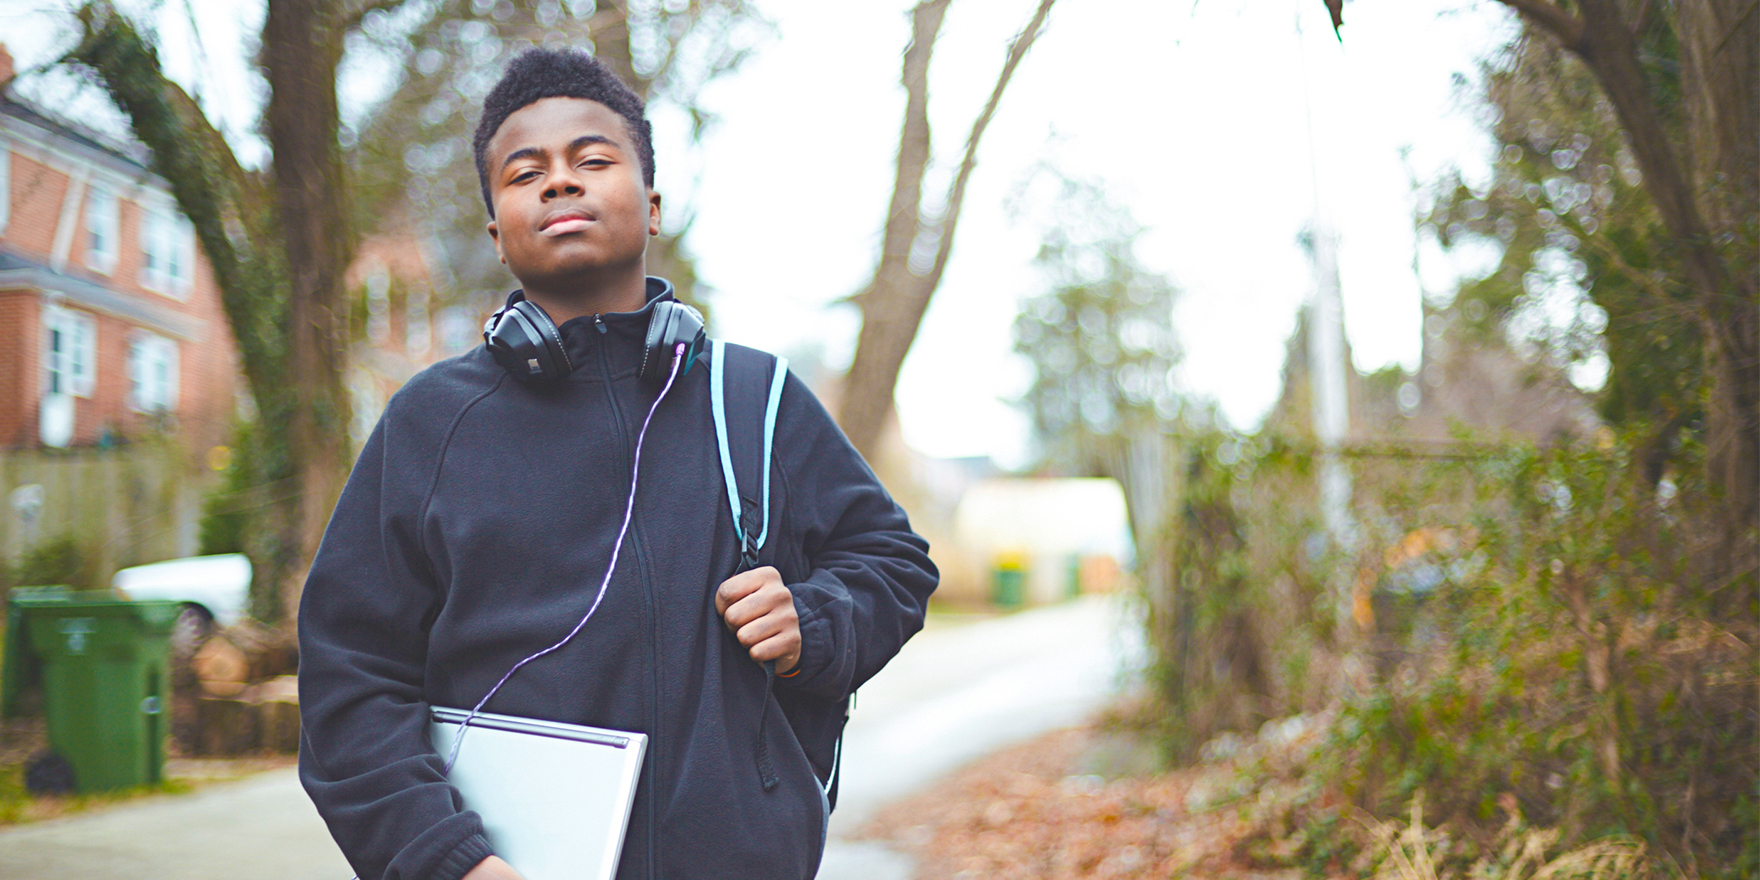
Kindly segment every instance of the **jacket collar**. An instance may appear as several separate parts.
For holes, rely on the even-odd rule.
[[[639,369],[648,324],[657,302],[676,300],[675,289],[669,280],[649,275],[646,279],[646,301],[640,309],[626,312],[610,312],[573,318],[560,325],[558,331],[565,351],[574,368],[573,375],[602,376],[599,366],[601,348],[612,375]],[[508,298],[509,305],[524,298],[523,290],[515,290]]]

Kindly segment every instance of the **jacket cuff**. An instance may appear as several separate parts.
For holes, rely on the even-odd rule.
[[[488,857],[494,854],[490,844],[481,832],[468,836],[442,858],[434,869],[433,880],[458,880]]]
[[[796,674],[777,678],[777,685],[792,690],[823,694],[829,681],[835,678],[834,670],[837,650],[833,622],[829,616],[803,602],[800,592],[791,586],[801,637],[801,652]]]

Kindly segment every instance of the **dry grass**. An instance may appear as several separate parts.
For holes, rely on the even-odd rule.
[[[1422,797],[1413,799],[1408,823],[1365,821],[1375,840],[1374,854],[1382,865],[1375,880],[1473,880],[1494,877],[1504,880],[1647,880],[1658,875],[1649,860],[1646,844],[1636,839],[1620,837],[1598,840],[1549,858],[1560,836],[1556,829],[1525,828],[1517,817],[1513,817],[1500,837],[1498,849],[1479,858],[1466,870],[1440,871],[1430,853],[1440,842],[1440,834],[1424,825]]]

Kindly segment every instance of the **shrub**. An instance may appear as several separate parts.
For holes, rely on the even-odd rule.
[[[1353,554],[1325,548],[1312,489],[1315,455],[1292,444],[1251,437],[1197,442],[1179,540],[1180,611],[1152,620],[1172,750],[1190,750],[1220,729],[1242,729],[1270,715],[1331,701],[1340,707],[1330,742],[1312,769],[1320,785],[1375,816],[1393,816],[1425,791],[1430,815],[1487,847],[1510,816],[1556,831],[1561,848],[1629,835],[1691,874],[1732,878],[1760,875],[1760,755],[1756,705],[1760,602],[1755,572],[1711,578],[1713,500],[1701,486],[1642,480],[1625,445],[1463,446],[1453,450],[1353,450],[1354,516],[1360,538]],[[1257,678],[1239,673],[1240,645],[1257,646]],[[1688,449],[1680,473],[1699,473]]]

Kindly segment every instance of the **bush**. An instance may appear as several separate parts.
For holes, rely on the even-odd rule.
[[[222,482],[204,498],[199,528],[199,555],[209,555],[247,552],[252,515],[261,504],[252,465],[252,453],[255,448],[256,430],[254,423],[244,422],[235,427],[232,445],[226,448]]]
[[[64,585],[76,590],[92,590],[107,587],[99,581],[95,565],[96,554],[70,533],[37,542],[26,549],[10,572],[13,586]]]
[[[1423,791],[1429,814],[1486,847],[1511,818],[1556,831],[1563,848],[1623,835],[1638,839],[1688,873],[1729,878],[1760,875],[1760,762],[1756,702],[1760,591],[1753,571],[1711,578],[1713,500],[1700,486],[1641,480],[1625,446],[1465,447],[1445,455],[1384,451],[1352,459],[1360,543],[1351,556],[1327,550],[1318,530],[1311,452],[1281,441],[1224,437],[1196,444],[1176,567],[1180,575],[1179,613],[1153,621],[1172,749],[1190,750],[1220,729],[1242,729],[1268,715],[1334,701],[1339,717],[1313,771],[1321,786],[1377,817],[1395,816]],[[1258,652],[1250,675],[1242,671],[1241,645]],[[1700,473],[1689,459],[1680,472]]]

